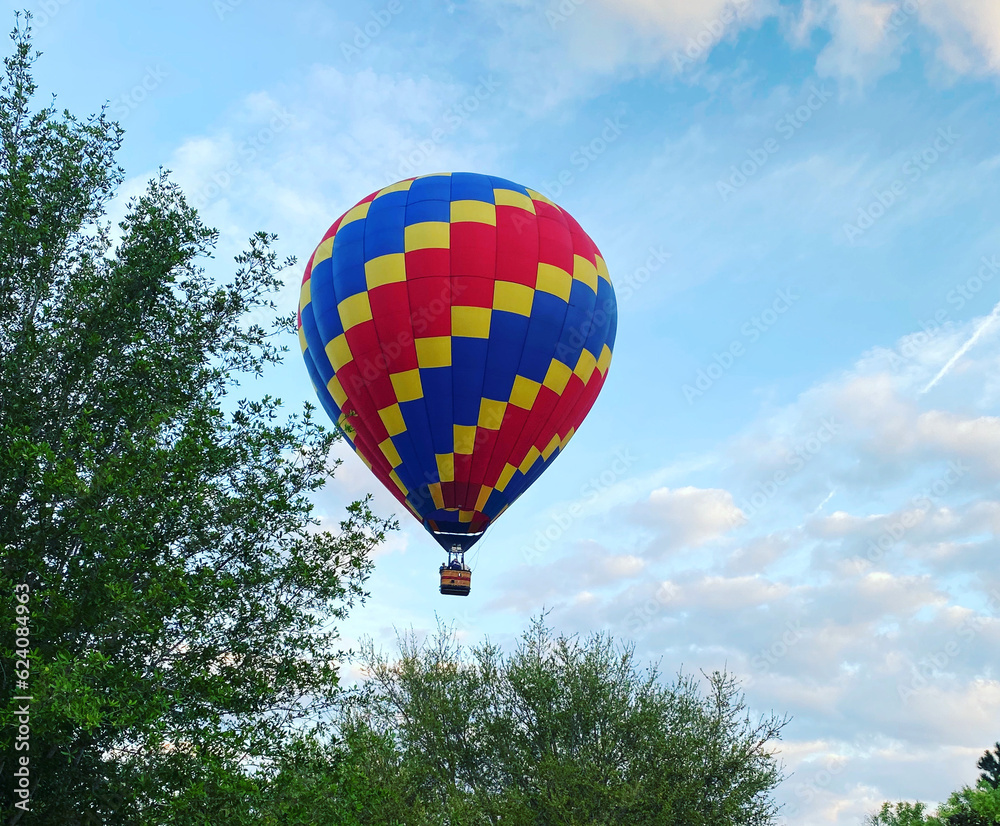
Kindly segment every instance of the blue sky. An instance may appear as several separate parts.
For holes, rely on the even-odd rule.
[[[259,228],[279,233],[279,252],[306,259],[330,222],[367,193],[413,173],[466,170],[503,176],[548,194],[576,217],[602,250],[618,290],[620,318],[614,360],[603,393],[571,447],[477,546],[473,595],[465,601],[436,595],[437,546],[403,513],[401,531],[379,552],[370,602],[344,626],[345,637],[392,646],[395,628],[432,629],[437,615],[468,637],[510,641],[544,605],[560,631],[610,630],[670,671],[727,667],[744,678],[753,708],[793,715],[780,747],[791,776],[780,789],[787,824],[853,824],[885,798],[936,800],[975,776],[974,760],[1000,736],[1000,546],[1000,337],[994,315],[1000,284],[999,148],[1000,7],[992,0],[811,0],[801,3],[664,0],[488,0],[352,3],[179,0],[171,4],[42,0],[34,3],[39,86],[76,113],[92,112],[106,101],[126,129],[124,195],[138,192],[160,164],[169,168],[221,234],[219,255],[208,267],[222,279],[246,237]],[[322,515],[335,525],[344,504],[374,484],[360,461],[346,451],[337,479],[317,500]],[[293,406],[313,397],[293,339],[287,363],[247,392],[275,392]],[[286,311],[296,307],[298,267],[279,298]],[[387,514],[395,501],[379,489],[376,504]]]

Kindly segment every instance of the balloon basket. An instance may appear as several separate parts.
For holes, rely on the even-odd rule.
[[[440,593],[443,595],[468,596],[471,589],[471,571],[464,561],[464,552],[460,545],[456,545],[448,552],[449,558],[448,563],[442,564],[439,570],[440,578]]]

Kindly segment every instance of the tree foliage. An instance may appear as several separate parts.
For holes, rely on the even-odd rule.
[[[977,763],[977,767],[982,771],[979,778],[980,782],[984,782],[994,789],[1000,788],[1000,742],[997,742],[992,751],[987,750]]]
[[[994,752],[986,751],[976,764],[983,771],[975,787],[966,786],[955,792],[931,814],[924,804],[899,802],[895,804],[884,803],[880,811],[869,816],[866,821],[866,826],[946,826],[1000,826],[1000,787],[994,781],[997,765],[996,756],[1000,754],[1000,742]]]
[[[308,773],[292,763],[282,777],[300,791],[296,805],[318,809],[330,788],[348,789],[355,808],[323,823],[419,826],[423,824],[541,826],[545,824],[645,824],[697,826],[756,826],[773,822],[777,809],[768,796],[782,777],[771,746],[785,722],[773,717],[753,720],[733,679],[723,673],[708,675],[706,692],[699,681],[683,675],[667,686],[655,669],[638,670],[631,647],[619,647],[606,634],[580,639],[556,635],[538,618],[510,656],[488,642],[466,651],[445,628],[422,644],[411,635],[401,638],[398,655],[391,660],[367,645],[360,665],[370,676],[343,707],[337,722],[342,739],[327,747],[313,746]]]
[[[282,283],[272,235],[253,235],[230,284],[218,285],[202,268],[217,239],[165,173],[152,181],[114,231],[104,216],[124,174],[113,161],[123,133],[103,112],[82,120],[51,105],[35,108],[30,30],[19,21],[0,89],[0,589],[30,588],[30,752],[12,751],[15,682],[15,616],[12,610],[2,620],[3,737],[0,774],[11,779],[16,755],[30,755],[32,824],[213,823],[252,809],[247,797],[257,782],[244,769],[265,766],[305,721],[327,707],[337,679],[337,634],[333,625],[364,594],[369,552],[391,526],[371,513],[366,501],[353,503],[336,533],[318,530],[309,498],[333,473],[327,457],[336,437],[318,424],[311,408],[286,417],[275,397],[234,399],[233,393],[282,359],[272,331],[246,321],[249,312],[273,312],[268,296]],[[22,819],[6,781],[2,799],[8,824]]]

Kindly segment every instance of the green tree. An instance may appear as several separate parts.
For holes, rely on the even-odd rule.
[[[1000,789],[993,781],[997,771],[996,757],[988,750],[976,765],[983,771],[975,788],[966,786],[950,795],[947,801],[939,806],[935,814],[929,814],[923,803],[885,803],[878,813],[869,815],[865,826],[918,826],[923,823],[932,826],[1000,826]],[[1000,743],[997,743],[997,755],[1000,755]]]
[[[538,618],[510,656],[488,642],[466,651],[445,628],[422,644],[411,635],[400,639],[398,655],[388,658],[367,645],[360,661],[369,677],[345,703],[338,720],[341,737],[335,752],[351,755],[364,781],[355,786],[360,803],[350,819],[314,821],[372,826],[503,824],[507,826],[623,824],[670,826],[756,826],[772,823],[777,810],[769,795],[782,777],[771,747],[786,722],[772,717],[751,719],[734,679],[722,673],[708,675],[706,692],[700,681],[683,675],[667,686],[655,669],[639,670],[631,647],[619,647],[609,635],[595,635],[583,640],[556,635]],[[313,784],[314,794],[341,782],[336,762],[330,759],[321,771],[333,779]],[[379,743],[359,751],[354,743]]]
[[[980,782],[985,782],[995,789],[1000,788],[1000,742],[997,742],[993,751],[987,750],[979,760],[976,765],[982,772],[979,778]]]
[[[232,283],[217,285],[201,267],[217,239],[164,173],[130,204],[114,241],[105,211],[124,174],[113,161],[123,133],[103,112],[85,119],[35,104],[30,29],[19,19],[0,83],[0,587],[27,600],[2,619],[2,798],[5,821],[13,826],[24,816],[9,788],[18,756],[29,756],[32,824],[254,822],[264,772],[297,731],[329,705],[337,679],[337,623],[364,594],[370,551],[392,525],[372,514],[366,501],[352,503],[336,534],[318,529],[309,498],[334,472],[326,458],[336,438],[314,419],[312,407],[286,418],[275,398],[237,399],[232,393],[283,357],[272,336],[291,329],[286,317],[272,331],[246,321],[248,313],[274,313],[268,297],[282,282],[272,236],[257,233],[239,258]],[[30,751],[13,751],[15,696],[30,692]],[[16,640],[29,635],[29,689],[17,685]]]
[[[993,787],[987,782],[982,781],[975,787],[964,787],[951,795],[947,801],[939,807],[934,823],[943,826],[997,826],[1000,822],[1000,790]]]
[[[923,826],[929,822],[926,806],[919,802],[915,803],[899,802],[892,804],[885,802],[878,813],[869,815],[865,822],[865,826]]]

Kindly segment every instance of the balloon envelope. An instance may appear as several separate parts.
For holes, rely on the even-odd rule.
[[[568,213],[537,192],[498,177],[469,173],[426,175],[394,184],[366,197],[334,222],[307,263],[300,295],[299,334],[306,365],[322,404],[373,473],[446,549],[471,547],[489,525],[551,464],[579,427],[601,389],[611,361],[617,315],[615,295],[604,260],[593,242]]]

